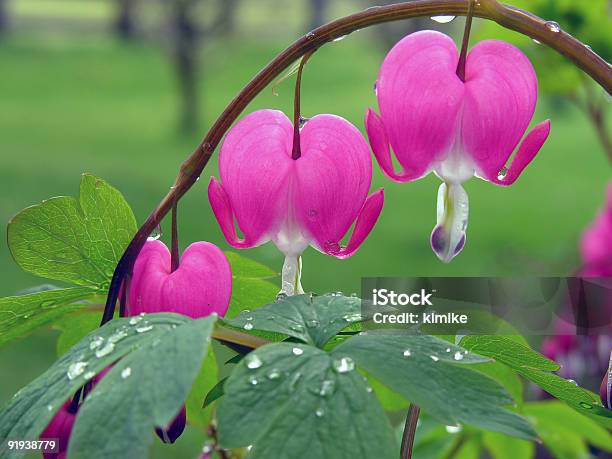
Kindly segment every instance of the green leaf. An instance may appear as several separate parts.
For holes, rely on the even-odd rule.
[[[232,294],[229,307],[225,317],[230,318],[236,317],[242,311],[256,309],[273,301],[278,293],[279,288],[268,280],[278,275],[266,266],[232,252],[225,252],[231,266],[233,279]]]
[[[76,312],[78,313],[68,315],[55,322],[54,327],[62,331],[56,343],[56,351],[58,356],[61,356],[81,340],[85,336],[99,327],[101,316],[100,312]]]
[[[234,252],[226,251],[225,254],[229,262],[232,269],[232,275],[236,278],[265,279],[273,278],[278,276],[278,273],[266,266],[253,260],[242,256]]]
[[[88,305],[83,301],[94,296],[97,292],[89,288],[77,287],[71,288],[42,291],[21,296],[4,297],[0,299],[0,346],[24,335],[41,326],[45,325],[70,312]]]
[[[306,294],[295,296],[261,307],[255,311],[241,314],[234,319],[225,322],[235,327],[281,333],[298,339],[306,343],[321,347],[339,332],[352,323],[361,320],[360,306],[361,300],[356,298],[331,295],[315,296]]]
[[[81,179],[79,200],[72,197],[58,197],[50,199],[21,211],[8,223],[8,244],[14,259],[23,269],[38,276],[106,290],[118,260],[137,229],[135,218],[128,204],[120,193],[101,179],[85,173]]]
[[[481,447],[480,442],[477,438],[470,438],[465,441],[459,448],[455,454],[453,455],[453,459],[479,459],[481,451]]]
[[[483,443],[493,459],[530,459],[534,457],[535,451],[534,443],[515,438],[495,432],[483,432]]]
[[[461,345],[474,352],[491,357],[508,366],[522,376],[531,381],[553,396],[563,401],[580,413],[591,418],[608,429],[612,429],[612,411],[605,409],[596,395],[551,372],[559,369],[559,365],[553,362],[526,346],[521,345],[503,336],[466,336],[461,340]]]
[[[223,396],[225,392],[224,390],[224,386],[228,378],[229,377],[225,377],[217,382],[208,392],[203,403],[202,407],[205,408],[212,404],[214,402],[219,399]]]
[[[187,416],[189,423],[194,425],[205,431],[208,429],[212,414],[212,407],[207,406],[202,404],[202,395],[208,393],[217,386],[218,375],[219,371],[215,354],[211,346],[203,364],[192,387],[186,402]]]
[[[581,415],[569,407],[564,403],[552,400],[553,401],[532,402],[525,405],[524,411],[527,416],[531,416],[537,419],[535,426],[537,430],[539,424],[544,423],[554,424],[556,428],[570,431],[584,439],[586,442],[604,451],[612,452],[612,434],[594,421],[587,417]]]
[[[477,364],[472,367],[472,368],[488,376],[498,382],[507,390],[518,405],[521,406],[523,402],[523,385],[519,376],[509,367],[499,362],[487,362],[489,363]]]
[[[373,458],[394,459],[398,456],[397,445],[388,419],[362,377],[347,361],[339,362],[331,355],[317,348],[300,344],[277,343],[264,346],[252,352],[239,363],[225,384],[226,395],[219,403],[217,415],[220,444],[225,448],[236,448],[253,444],[249,457],[253,459],[264,458],[280,459],[302,457],[345,459]]]
[[[8,451],[6,441],[10,438],[37,438],[63,403],[92,376],[120,359],[98,385],[82,406],[71,439],[69,457],[141,457],[151,439],[152,425],[166,425],[178,411],[184,400],[202,362],[215,318],[211,317],[195,321],[176,314],[149,314],[145,319],[129,318],[116,319],[90,334],[55,362],[51,368],[19,392],[8,404],[0,415],[0,457],[17,458],[25,454],[21,451]],[[121,377],[126,367],[130,367],[130,377]]]
[[[514,402],[506,390],[495,381],[480,373],[467,368],[466,365],[487,362],[487,358],[467,352],[462,348],[428,335],[369,334],[353,337],[334,349],[333,354],[350,356],[360,365],[392,389],[418,405],[437,420],[447,425],[464,423],[532,440],[535,436],[535,432],[524,418],[501,407]]]
[[[116,363],[106,376],[102,379],[80,409],[69,445],[68,456],[74,459],[97,457],[130,458],[145,457],[152,438],[152,432],[155,427],[168,425],[180,410],[197,376],[205,356],[216,317],[210,316],[202,319],[190,320],[181,326],[167,331],[156,340],[149,339],[146,343],[140,343],[140,347]],[[135,326],[143,330],[148,328],[144,321]]]

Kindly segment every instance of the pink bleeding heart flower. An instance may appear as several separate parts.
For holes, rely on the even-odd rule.
[[[500,41],[482,41],[474,47],[467,57],[464,82],[457,76],[458,52],[451,38],[439,32],[422,31],[404,37],[387,55],[380,70],[376,85],[380,116],[371,109],[366,113],[366,128],[373,151],[381,168],[389,178],[401,182],[416,180],[432,171],[444,181],[438,192],[437,223],[431,235],[432,248],[441,261],[448,262],[464,248],[468,215],[468,196],[461,185],[474,175],[497,185],[511,185],[536,155],[549,135],[550,124],[548,120],[536,126],[522,141],[510,165],[505,165],[527,129],[535,109],[537,98],[537,78],[532,66],[526,56],[514,46]],[[403,169],[398,172],[394,170],[390,145]]]
[[[237,123],[227,135],[220,152],[219,167],[222,184],[213,177],[210,182],[208,192],[210,203],[224,235],[231,246],[238,248],[250,248],[272,241],[285,256],[282,275],[283,283],[281,293],[288,295],[303,293],[300,283],[301,255],[309,244],[321,252],[339,258],[347,258],[354,254],[373,228],[382,209],[384,198],[382,188],[368,197],[372,174],[371,159],[367,142],[356,128],[344,119],[333,115],[318,115],[309,120],[300,131],[301,157],[292,159],[293,127],[291,122],[281,111],[261,110],[250,114]],[[354,222],[354,229],[346,247],[341,247],[340,242]],[[234,217],[245,238],[238,238],[234,224]]]
[[[129,287],[129,299],[126,311],[128,316],[144,313],[174,312],[196,319],[215,313],[224,316],[229,306],[232,287],[232,273],[228,260],[222,251],[215,245],[207,242],[197,242],[190,245],[181,256],[178,268],[172,272],[171,267],[171,255],[167,247],[160,240],[148,239],[134,264],[133,275]],[[175,418],[166,426],[156,428],[156,434],[164,443],[174,443],[184,430],[186,423],[186,413],[184,405]]]
[[[150,238],[145,244],[134,265],[133,274],[129,287],[129,299],[125,314],[130,316],[146,313],[175,312],[195,319],[207,316],[213,313],[223,316],[228,309],[232,286],[232,275],[229,263],[223,252],[216,245],[206,242],[197,242],[190,245],[181,256],[179,267],[172,273],[171,268],[171,255],[164,243]]]
[[[57,452],[43,452],[43,459],[62,459],[66,457],[69,441],[79,408],[79,404],[73,405],[72,400],[68,400],[62,406],[58,412],[54,416],[43,432],[41,433],[40,438],[45,440],[56,439],[58,442]],[[103,377],[107,374],[111,367],[107,367],[91,379],[93,389]]]
[[[590,227],[584,233],[581,242],[581,251],[583,262],[583,266],[582,275],[588,277],[608,277],[612,276],[612,184],[609,184],[607,192],[607,202],[604,208]]]
[[[40,436],[40,439],[50,440],[55,439],[58,443],[57,452],[53,453],[49,452],[43,452],[43,459],[58,459],[65,456],[68,446],[69,439],[76,419],[76,411],[71,409],[71,401],[69,400],[62,405],[61,409],[57,412]]]

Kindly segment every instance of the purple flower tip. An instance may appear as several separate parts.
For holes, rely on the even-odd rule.
[[[184,405],[178,414],[170,423],[167,427],[163,429],[159,427],[156,428],[155,431],[158,437],[165,443],[174,443],[180,436],[183,432],[185,428],[186,422],[186,410]]]

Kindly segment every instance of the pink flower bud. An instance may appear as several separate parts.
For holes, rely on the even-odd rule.
[[[499,41],[484,41],[474,46],[467,58],[465,81],[457,77],[458,51],[451,38],[439,32],[421,31],[405,37],[387,55],[381,67],[376,86],[380,116],[370,109],[366,116],[366,128],[371,145],[380,167],[389,178],[401,182],[416,180],[433,171],[444,181],[438,196],[438,220],[431,237],[432,248],[441,260],[448,262],[464,248],[468,214],[468,200],[461,184],[474,175],[498,185],[511,185],[536,155],[548,136],[550,129],[550,121],[538,124],[522,141],[510,165],[505,165],[528,128],[536,106],[537,94],[537,79],[531,63],[523,53],[512,45]],[[390,147],[392,148],[403,170],[394,171]]]
[[[198,242],[190,245],[181,256],[180,264],[177,270],[171,273],[171,256],[166,246],[160,240],[147,240],[135,263],[132,279],[129,288],[129,299],[126,311],[127,315],[137,315],[142,313],[174,312],[194,318],[204,317],[214,313],[223,316],[227,310],[231,296],[232,280],[231,268],[223,252],[213,244],[206,242]]]

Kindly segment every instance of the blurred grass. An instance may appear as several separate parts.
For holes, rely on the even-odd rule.
[[[291,39],[228,41],[208,46],[203,57],[201,84],[204,121],[197,136],[178,135],[178,109],[175,82],[169,59],[160,49],[142,44],[123,45],[111,39],[94,38],[70,39],[60,36],[37,37],[33,35],[9,38],[0,43],[2,103],[0,113],[0,220],[5,222],[18,211],[47,197],[77,193],[80,173],[89,172],[101,176],[121,190],[133,207],[139,221],[143,221],[172,184],[181,161],[192,151],[210,124],[247,81]],[[303,284],[306,289],[321,292],[335,290],[358,291],[361,276],[409,276],[562,275],[572,273],[578,265],[577,238],[602,204],[604,187],[610,176],[610,166],[589,124],[571,107],[548,104],[545,98],[541,100],[533,122],[552,117],[552,135],[540,153],[515,185],[505,189],[474,179],[465,185],[471,200],[471,213],[466,250],[448,266],[440,263],[429,248],[429,235],[434,223],[438,181],[433,175],[413,184],[395,184],[383,178],[377,167],[373,187],[386,187],[385,209],[374,231],[354,258],[342,262],[309,249],[304,256]],[[304,73],[303,116],[329,111],[345,117],[362,130],[365,108],[376,105],[372,87],[385,51],[375,45],[370,34],[361,32],[318,51]],[[31,338],[0,350],[0,402],[4,400],[45,369],[54,358],[53,332],[41,331]],[[216,155],[198,182],[180,205],[181,240],[184,247],[192,241],[205,239],[227,248],[207,202],[206,188],[210,175],[217,175]],[[12,261],[5,243],[0,247],[1,295],[9,295],[43,281],[21,271]],[[281,85],[278,98],[267,89],[247,110],[273,106],[290,113],[292,105],[292,80]],[[245,253],[280,271],[281,254],[270,244]]]

